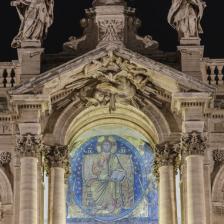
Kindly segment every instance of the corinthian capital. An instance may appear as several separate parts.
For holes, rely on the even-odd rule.
[[[175,165],[175,162],[178,156],[178,144],[175,144],[165,143],[163,144],[157,145],[156,156],[156,160],[158,163],[158,164],[160,167],[163,166]]]
[[[42,147],[42,136],[40,135],[27,134],[23,135],[17,136],[17,143],[16,150],[20,155],[22,157],[37,157],[41,151]]]
[[[4,152],[0,153],[0,166],[4,166],[10,163],[11,161],[11,153],[7,152]]]
[[[174,166],[174,169],[175,171],[178,165],[178,158],[179,148],[179,144],[163,143],[164,144],[157,145],[156,150],[154,164],[154,174],[159,180],[159,168],[163,166]]]
[[[47,170],[52,167],[59,167],[63,168],[67,171],[66,169],[69,163],[69,156],[68,147],[66,146],[57,145],[55,146],[45,146],[44,154],[45,156],[45,162]]]
[[[195,155],[204,155],[206,148],[206,139],[202,134],[202,133],[195,131],[190,132],[192,133],[188,133],[182,136],[182,153],[184,156]]]

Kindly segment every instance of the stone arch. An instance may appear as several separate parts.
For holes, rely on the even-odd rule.
[[[224,165],[222,165],[222,166],[219,170],[214,179],[213,185],[212,188],[212,201],[215,202],[221,202],[219,201],[223,202],[224,200]]]
[[[143,135],[146,137],[153,148],[157,144],[167,140],[171,133],[170,127],[168,122],[164,116],[161,112],[156,106],[152,104],[147,106],[147,111],[140,111],[140,110],[128,105],[122,105],[118,104],[116,111],[108,114],[108,107],[90,107],[86,109],[81,108],[79,109],[74,108],[74,104],[70,104],[60,115],[57,119],[52,133],[52,141],[58,144],[64,144],[68,145],[80,134],[90,128],[101,125],[103,123],[109,124],[113,123],[122,124],[139,131]]]
[[[0,197],[2,205],[9,205],[13,203],[13,196],[12,187],[8,178],[4,172],[3,172],[1,168],[0,171]]]
[[[213,220],[215,224],[221,224],[223,223],[224,213],[224,205],[223,207],[224,199],[224,165],[221,166],[219,170],[214,179],[213,185],[212,188],[212,206],[213,216]]]

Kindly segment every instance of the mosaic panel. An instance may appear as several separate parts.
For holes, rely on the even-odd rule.
[[[71,153],[71,162],[72,172],[68,181],[67,204],[67,224],[80,223],[80,224],[91,223],[103,223],[138,224],[142,223],[153,224],[158,224],[158,195],[156,183],[154,176],[152,175],[153,153],[150,147],[144,141],[135,139],[131,137],[126,138],[113,135],[108,136],[98,136],[87,140]]]

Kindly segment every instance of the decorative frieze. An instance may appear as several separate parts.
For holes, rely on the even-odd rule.
[[[191,133],[184,134],[182,137],[182,150],[181,148],[182,154],[183,156],[196,155],[204,155],[206,148],[206,139],[202,134],[202,133],[196,131],[192,131]]]
[[[38,157],[42,149],[42,136],[40,135],[27,134],[25,135],[17,136],[17,143],[16,150],[20,155],[22,157]]]
[[[49,173],[49,169],[52,167],[58,167],[65,168],[65,175],[68,171],[69,163],[69,156],[68,147],[66,146],[57,145],[55,146],[45,146],[44,154],[45,156],[45,165],[47,173]]]
[[[7,152],[4,152],[0,153],[0,166],[4,166],[10,163],[11,161],[11,153]]]

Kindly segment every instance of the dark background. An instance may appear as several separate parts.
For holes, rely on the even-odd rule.
[[[137,11],[137,15],[142,21],[142,27],[138,32],[143,35],[149,34],[152,35],[155,40],[159,41],[161,49],[165,51],[175,51],[178,44],[176,31],[169,26],[167,22],[167,16],[172,0],[128,0],[128,6],[136,7]],[[62,45],[71,35],[80,36],[82,31],[79,24],[80,19],[84,17],[84,9],[91,7],[92,0],[55,0],[55,16],[54,23],[49,30],[48,37],[44,43],[46,48],[45,53],[55,53],[61,51]],[[202,42],[205,46],[205,56],[213,58],[224,58],[224,0],[205,0],[208,6],[205,11],[202,23],[204,34],[202,37]],[[16,57],[16,49],[12,49],[10,45],[13,38],[17,33],[19,28],[20,22],[15,8],[10,6],[10,0],[0,0],[0,61],[5,61],[17,58]]]

